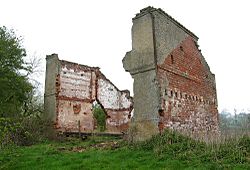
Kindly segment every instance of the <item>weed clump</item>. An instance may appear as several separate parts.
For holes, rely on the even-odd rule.
[[[164,159],[179,160],[183,161],[187,163],[204,164],[208,164],[216,166],[225,166],[222,168],[227,168],[236,164],[248,164],[250,163],[249,159],[250,155],[250,136],[244,136],[238,139],[239,140],[233,139],[229,139],[222,143],[207,143],[187,137],[177,132],[169,130],[166,130],[162,135],[158,134],[149,139],[145,141],[139,142],[134,143],[131,147],[135,149],[147,151],[152,151],[157,159]]]

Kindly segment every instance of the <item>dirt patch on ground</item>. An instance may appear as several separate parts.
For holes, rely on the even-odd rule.
[[[119,148],[119,145],[117,141],[107,141],[109,142],[104,142],[92,144],[89,146],[75,146],[67,148],[68,147],[60,147],[56,149],[59,151],[63,151],[78,152],[80,153],[90,149],[100,149],[104,150],[107,149],[111,149],[113,150]]]

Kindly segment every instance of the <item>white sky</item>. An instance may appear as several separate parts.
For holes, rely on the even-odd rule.
[[[130,74],[124,71],[122,64],[122,59],[127,51],[131,50],[131,35],[132,19],[139,10],[150,5],[156,8],[161,8],[170,15],[198,36],[200,48],[208,63],[212,71],[216,76],[219,110],[226,108],[230,109],[235,108],[239,109],[250,108],[250,104],[249,100],[250,96],[250,55],[249,57],[250,24],[249,20],[250,14],[250,1],[246,0],[211,0],[207,1],[195,0],[127,0],[122,1],[116,0],[88,0],[90,1],[78,0],[0,0],[0,26],[4,25],[15,30],[17,34],[24,38],[24,45],[29,55],[33,54],[44,59],[47,54],[58,53],[60,59],[67,60],[91,66],[96,66],[100,67],[102,72],[120,89],[128,89],[132,91],[133,82]],[[44,85],[44,74],[39,79]],[[45,60],[43,66],[45,71]]]

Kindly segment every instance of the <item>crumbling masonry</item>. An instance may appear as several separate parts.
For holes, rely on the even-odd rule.
[[[121,91],[104,76],[97,67],[91,67],[61,60],[59,60],[57,54],[53,54],[46,57],[46,71],[45,94],[45,112],[50,120],[53,120],[56,130],[64,132],[93,132],[96,128],[96,124],[93,116],[92,109],[93,102],[99,103],[106,113],[106,122],[107,132],[113,133],[118,132],[124,132],[128,127],[133,107],[132,99],[130,96],[129,91]]]
[[[134,123],[137,127],[139,140],[145,138],[149,137],[153,134],[157,133],[165,128],[168,128],[198,135],[218,134],[218,120],[217,99],[215,79],[215,75],[211,73],[210,69],[197,45],[198,37],[191,32],[166,13],[160,9],[156,9],[152,7],[143,8],[133,19],[132,36],[132,50],[127,53],[123,60],[123,64],[126,71],[130,73],[134,80]]]
[[[207,136],[213,134],[218,134],[218,119],[217,100],[215,76],[210,69],[197,45],[198,37],[191,32],[162,10],[149,7],[141,10],[133,19],[132,36],[132,50],[127,53],[123,60],[123,64],[126,71],[130,73],[134,80],[134,94],[133,103],[128,91],[120,91],[100,72],[99,68],[86,66],[60,60],[56,54],[47,56],[45,95],[45,111],[50,119],[54,121],[57,129],[61,131],[67,131],[72,132],[77,131],[86,132],[90,132],[95,129],[95,125],[93,115],[91,110],[93,102],[96,101],[101,104],[106,113],[107,117],[106,123],[108,132],[123,132],[127,130],[133,108],[134,108],[134,114],[131,126],[135,127],[137,139],[142,140],[147,138],[168,128],[194,135]]]

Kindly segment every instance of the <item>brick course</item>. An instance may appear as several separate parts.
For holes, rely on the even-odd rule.
[[[163,92],[161,95],[161,105],[163,112],[161,115],[161,129],[166,127],[178,130],[190,131],[196,133],[218,132],[218,117],[217,102],[215,81],[214,74],[211,73],[209,69],[204,63],[205,61],[193,38],[189,36],[176,47],[166,58],[163,64],[158,65],[158,75],[160,87]],[[166,79],[168,83],[166,88]]]

